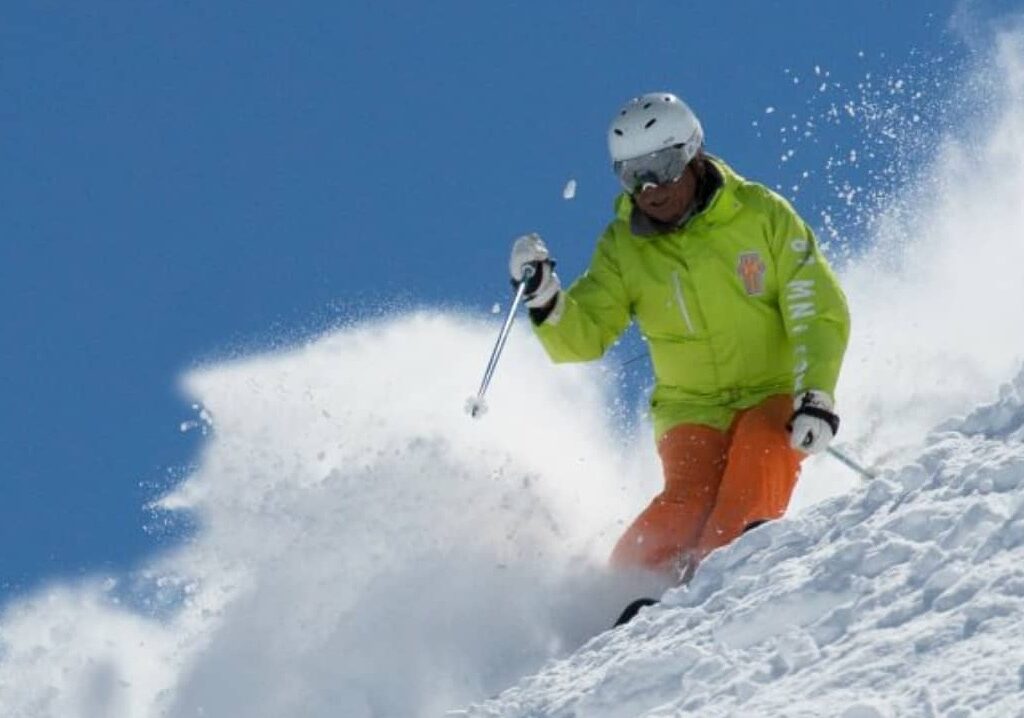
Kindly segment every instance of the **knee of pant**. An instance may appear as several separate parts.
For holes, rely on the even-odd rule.
[[[667,482],[665,488],[654,500],[660,503],[683,505],[691,508],[702,507],[711,507],[718,490],[717,484],[710,481],[688,483],[684,482]]]

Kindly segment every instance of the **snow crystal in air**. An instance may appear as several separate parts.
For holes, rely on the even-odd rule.
[[[564,200],[570,200],[574,199],[576,192],[577,187],[577,183],[575,179],[570,179],[566,184],[563,189],[562,195]]]
[[[211,413],[204,407],[193,403],[192,408],[198,415],[196,419],[187,420],[180,423],[179,429],[182,434],[197,429],[201,430],[203,435],[206,435],[209,430],[213,425],[213,418]]]

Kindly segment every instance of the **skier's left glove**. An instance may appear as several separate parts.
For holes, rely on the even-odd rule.
[[[796,396],[794,403],[794,412],[789,422],[790,442],[792,447],[807,454],[816,454],[825,450],[839,429],[839,418],[833,411],[833,401],[826,392],[811,390]]]

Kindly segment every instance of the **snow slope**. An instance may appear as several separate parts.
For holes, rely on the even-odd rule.
[[[160,503],[160,511],[190,511],[199,526],[193,538],[130,573],[62,582],[4,607],[0,620],[0,715],[15,718],[260,716],[431,717],[516,687],[464,715],[669,715],[694,708],[700,715],[1014,715],[1021,710],[1020,442],[1024,241],[1024,106],[1019,33],[998,41],[994,62],[983,70],[986,113],[954,132],[927,163],[921,182],[900,188],[899,210],[878,217],[872,249],[842,270],[854,312],[854,334],[839,395],[845,449],[890,471],[868,487],[827,457],[808,462],[792,514],[709,559],[691,585],[624,630],[598,635],[627,599],[650,588],[604,574],[603,560],[624,526],[657,489],[659,472],[646,426],[625,435],[608,408],[615,405],[614,375],[600,366],[552,367],[521,324],[511,338],[482,421],[471,421],[461,412],[494,342],[497,321],[428,310],[358,323],[291,349],[201,368],[183,379],[211,430],[196,469]],[[1002,383],[1017,381],[992,405]]]
[[[569,658],[553,664],[488,704],[449,714],[478,718],[487,716],[620,718],[690,715],[706,717],[739,715],[874,718],[897,716],[1024,716],[1024,448],[1024,372],[1003,389],[1001,400],[931,433],[919,459],[870,483],[862,489],[816,506],[797,519],[766,525],[709,558],[688,587],[669,591],[662,606],[645,610],[629,626],[598,636]]]

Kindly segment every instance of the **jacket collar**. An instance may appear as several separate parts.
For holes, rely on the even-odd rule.
[[[736,189],[744,180],[719,158],[705,154],[708,164],[709,175],[698,199],[696,211],[692,213],[675,225],[666,224],[649,217],[637,208],[631,196],[624,192],[617,197],[615,203],[616,215],[627,223],[633,235],[648,238],[688,230],[701,224],[713,225],[728,220],[738,212],[742,205],[737,196]]]

